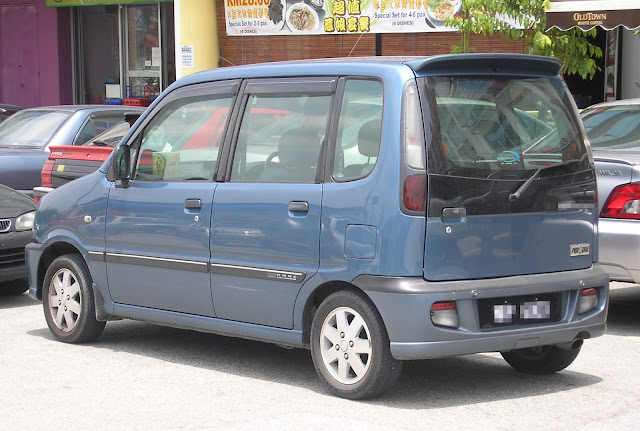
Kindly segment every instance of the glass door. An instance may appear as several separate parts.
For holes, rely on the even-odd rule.
[[[163,79],[162,72],[162,40],[159,26],[160,20],[160,8],[158,3],[130,6],[126,6],[126,11],[124,15],[124,29],[127,42],[125,70],[125,97],[131,97],[150,98],[161,91]]]
[[[118,87],[120,82],[120,46],[118,22],[118,9],[117,5],[81,7],[73,8],[73,43],[75,52],[74,59],[74,103],[85,104],[97,103],[102,104],[104,99],[110,97],[119,97]]]

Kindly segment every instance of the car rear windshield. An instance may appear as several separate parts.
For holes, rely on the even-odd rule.
[[[628,106],[618,106],[596,107],[583,111],[582,116],[585,128],[593,149],[598,150],[640,150],[640,105],[632,105]]]
[[[528,178],[539,168],[578,160],[571,169],[584,169],[589,167],[586,146],[577,124],[577,118],[567,90],[560,78],[508,78],[432,77],[427,79],[428,92],[435,98],[435,107],[432,111],[432,140],[429,144],[430,173],[478,178],[499,178],[504,175],[513,178]]]
[[[67,112],[44,110],[39,110],[35,111],[21,111],[13,115],[8,119],[0,124],[0,147],[19,148],[43,148],[49,141],[63,123],[68,119],[71,114]]]

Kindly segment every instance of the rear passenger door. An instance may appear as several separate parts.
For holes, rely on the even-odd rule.
[[[217,317],[232,320],[285,328],[292,328],[294,302],[302,284],[317,272],[319,265],[319,244],[322,192],[321,178],[323,149],[336,78],[306,78],[281,80],[255,80],[247,82],[239,112],[239,126],[229,153],[224,182],[219,184],[214,197],[211,243],[212,293]]]

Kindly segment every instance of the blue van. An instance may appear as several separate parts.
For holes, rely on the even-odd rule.
[[[337,395],[355,400],[380,395],[397,380],[403,361],[498,351],[513,368],[528,373],[556,373],[573,363],[585,339],[604,334],[608,300],[608,275],[597,265],[597,198],[592,156],[572,98],[559,74],[561,64],[553,59],[524,55],[472,54],[414,58],[368,58],[328,59],[232,67],[193,74],[174,83],[143,114],[100,170],[60,187],[42,199],[35,218],[34,237],[26,252],[31,296],[42,300],[46,321],[55,338],[72,344],[96,339],[108,320],[126,318],[309,349],[319,375]]]

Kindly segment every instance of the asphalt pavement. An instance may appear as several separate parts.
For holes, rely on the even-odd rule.
[[[78,346],[55,342],[46,326],[41,303],[25,295],[0,297],[0,430],[48,430],[52,429],[97,430],[367,430],[627,430],[639,429],[640,371],[640,286],[613,284],[607,335],[586,341],[578,358],[568,369],[555,375],[533,376],[517,373],[497,354],[482,354],[446,359],[406,362],[399,383],[385,396],[370,401],[350,401],[331,396],[316,376],[308,350],[286,350],[274,345],[124,320],[109,323],[98,341]]]

